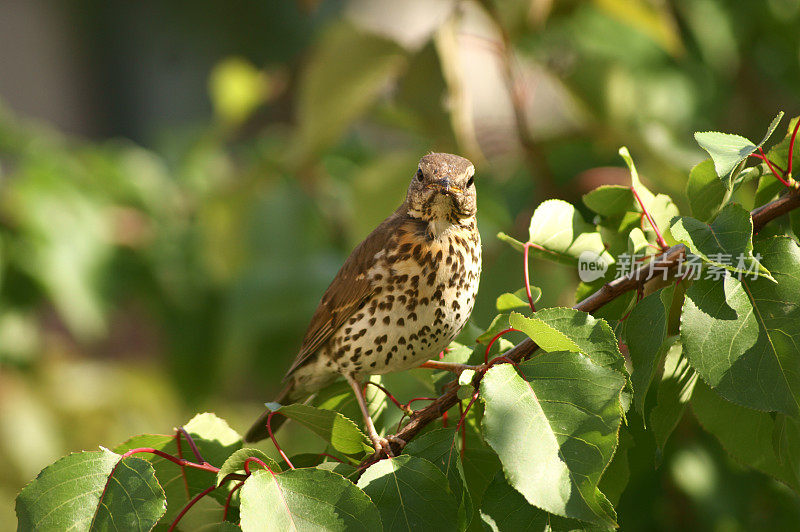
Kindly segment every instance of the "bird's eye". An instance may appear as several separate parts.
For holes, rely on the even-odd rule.
[[[416,177],[418,181],[422,181],[423,179],[423,173],[421,169],[418,169],[416,173]]]
[[[474,175],[470,177],[467,183],[467,187],[469,187],[473,185],[474,183]]]

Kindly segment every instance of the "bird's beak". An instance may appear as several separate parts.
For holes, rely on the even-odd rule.
[[[452,196],[463,192],[461,188],[452,185],[449,179],[441,179],[427,185],[426,188],[437,190],[438,192]]]

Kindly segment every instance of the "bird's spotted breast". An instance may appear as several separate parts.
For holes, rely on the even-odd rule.
[[[296,371],[296,382],[301,388],[316,389],[335,379],[339,373],[351,373],[357,377],[403,370],[416,366],[438,354],[461,330],[472,312],[481,270],[481,246],[476,224],[473,217],[462,225],[454,225],[434,239],[418,221],[410,220],[400,227],[385,249],[379,251],[367,273],[374,287],[373,296],[335,332],[314,361]]]

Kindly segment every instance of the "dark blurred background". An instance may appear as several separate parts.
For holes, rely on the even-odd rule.
[[[69,451],[114,445],[137,432],[167,432],[196,412],[212,409],[242,431],[276,390],[322,292],[352,247],[400,203],[419,156],[430,150],[460,153],[476,162],[485,263],[474,323],[485,328],[492,319],[496,295],[522,286],[521,257],[494,238],[498,230],[524,238],[533,207],[554,196],[575,202],[595,185],[628,180],[616,150],[626,144],[651,190],[671,194],[686,215],[682,194],[689,168],[704,157],[691,138],[694,130],[719,129],[759,139],[776,111],[800,114],[800,0],[508,0],[190,1],[4,0],[0,2],[0,499],[0,528],[13,529],[13,500],[18,490],[44,466]],[[618,507],[623,529],[667,530],[687,526],[718,530],[790,529],[800,520],[799,500],[778,482],[738,467],[687,413],[669,444],[663,464],[655,470],[652,449],[641,443],[631,451],[631,482]],[[563,266],[533,261],[532,282],[542,288],[544,305],[573,305],[577,277]]]

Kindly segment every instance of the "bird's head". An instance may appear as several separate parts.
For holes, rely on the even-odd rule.
[[[455,223],[475,215],[477,208],[474,178],[475,168],[470,161],[459,156],[445,153],[432,153],[426,155],[420,160],[418,168],[408,188],[406,203],[410,215],[423,220]]]

